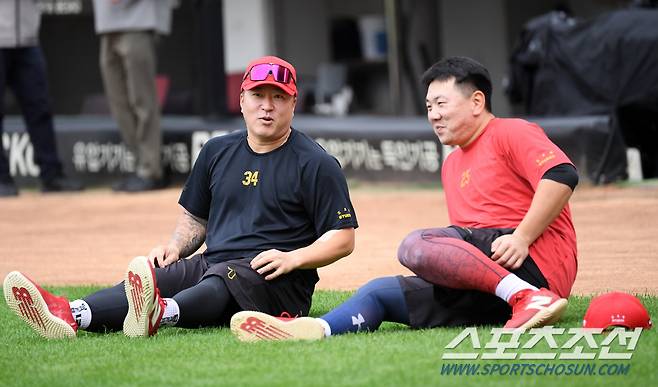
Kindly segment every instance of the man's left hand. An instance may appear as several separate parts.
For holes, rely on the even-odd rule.
[[[491,258],[495,262],[509,270],[519,269],[528,255],[528,249],[529,245],[522,237],[512,234],[506,234],[508,235],[503,235],[494,240],[491,247],[493,254]]]
[[[267,280],[272,280],[295,269],[297,265],[293,255],[289,252],[282,252],[275,249],[271,249],[260,253],[255,257],[254,257],[250,263],[252,269],[256,270],[261,275],[269,273],[265,278]]]

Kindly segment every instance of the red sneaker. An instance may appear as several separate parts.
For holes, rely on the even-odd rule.
[[[230,324],[231,331],[236,335],[239,340],[248,342],[261,341],[296,340],[319,340],[324,338],[324,328],[315,318],[307,317],[292,318],[280,317],[275,317],[264,313],[253,311],[241,311],[232,316]]]
[[[4,278],[3,290],[6,302],[10,309],[15,313],[39,334],[48,339],[75,338],[78,327],[71,313],[69,302],[66,298],[53,295],[39,286],[20,272],[12,271]]]
[[[566,309],[568,302],[554,293],[544,288],[537,290],[525,289],[516,293],[510,298],[509,303],[512,307],[512,318],[505,324],[504,328],[515,328],[526,329],[550,325],[558,321],[561,316]]]
[[[129,263],[124,280],[124,285],[129,307],[123,326],[123,331],[126,336],[133,337],[151,336],[156,334],[160,324],[166,305],[164,301],[160,296],[157,286],[154,268],[149,259],[143,256],[137,256]]]

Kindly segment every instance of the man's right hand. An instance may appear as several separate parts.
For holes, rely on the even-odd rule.
[[[180,253],[179,249],[175,246],[171,245],[159,245],[152,249],[148,256],[148,258],[152,260],[156,268],[157,267],[164,268],[170,264],[175,262],[180,259]]]

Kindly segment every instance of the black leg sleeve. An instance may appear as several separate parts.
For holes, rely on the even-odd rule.
[[[128,302],[125,293],[124,283],[122,282],[113,287],[107,288],[91,294],[82,299],[89,305],[92,313],[91,325],[85,330],[95,332],[117,331],[123,329],[123,323],[128,311]]]
[[[211,276],[206,278],[194,286],[184,290],[175,295],[173,298],[178,304],[180,312],[180,317],[176,326],[186,328],[196,328],[204,326],[218,326],[225,325],[231,317],[232,313],[237,311],[237,304],[231,295],[223,279],[218,276]]]
[[[92,317],[90,325],[86,330],[95,332],[118,331],[123,329],[123,323],[128,311],[128,303],[125,292],[124,282],[122,281],[113,287],[101,290],[82,299],[90,306]],[[208,267],[207,263],[200,254],[188,259],[182,259],[164,268],[155,268],[156,282],[162,298],[170,298],[184,289],[195,286]],[[228,289],[217,290],[217,294],[228,294]],[[219,281],[222,283],[214,286],[223,286],[223,281]]]

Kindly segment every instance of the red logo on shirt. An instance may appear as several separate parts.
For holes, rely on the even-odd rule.
[[[462,173],[461,178],[460,187],[463,188],[470,183],[470,168],[468,169]]]

